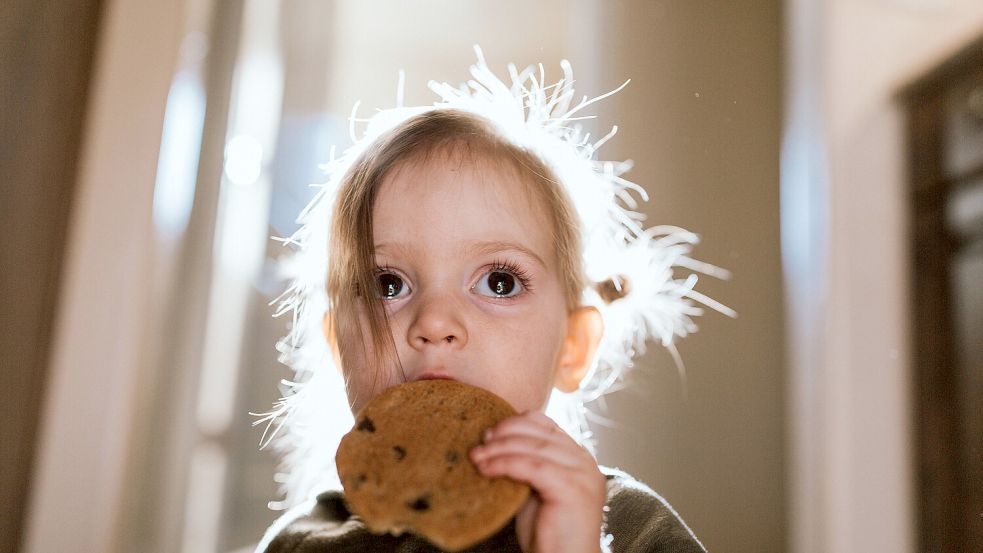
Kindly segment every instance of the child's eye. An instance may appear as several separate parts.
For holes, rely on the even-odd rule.
[[[526,274],[519,268],[511,264],[497,264],[492,270],[484,274],[473,288],[480,294],[491,297],[503,298],[514,297],[529,289],[529,283]]]
[[[396,299],[403,296],[409,292],[409,287],[405,285],[403,281],[398,275],[387,272],[382,272],[377,275],[378,286],[379,284],[378,292],[381,298],[388,300]]]

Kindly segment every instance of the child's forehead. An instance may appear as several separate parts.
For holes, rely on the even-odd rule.
[[[541,189],[543,184],[508,160],[501,157],[473,156],[464,157],[433,156],[426,158],[409,159],[397,163],[383,181],[381,190],[377,196],[374,212],[378,211],[380,198],[387,198],[393,203],[415,202],[423,195],[442,200],[447,210],[456,210],[456,202],[463,201],[465,197],[479,197],[500,210],[503,214],[535,221],[537,228],[548,228],[552,219],[552,207]]]
[[[552,218],[543,216],[542,202],[517,172],[498,164],[481,161],[460,163],[452,159],[433,158],[427,161],[405,165],[388,176],[382,185],[373,210],[373,247],[376,252],[406,254],[432,248],[469,255],[509,250],[524,255],[546,267],[546,260],[554,257]]]
[[[480,143],[474,144],[458,141],[445,144],[434,145],[414,151],[395,163],[384,181],[398,181],[404,185],[416,184],[422,175],[438,173],[455,173],[469,176],[467,183],[500,188],[507,184],[519,186],[508,186],[507,192],[514,196],[517,192],[521,196],[514,199],[516,203],[532,208],[540,217],[549,214],[552,210],[542,189],[543,183],[533,169],[525,166],[506,150]]]

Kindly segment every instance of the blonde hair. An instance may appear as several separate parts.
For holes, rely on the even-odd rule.
[[[506,140],[489,121],[477,115],[459,110],[432,110],[410,118],[379,139],[357,158],[341,181],[331,220],[327,280],[326,284],[330,307],[329,332],[336,337],[358,335],[364,349],[367,345],[361,325],[356,324],[360,300],[366,310],[377,367],[399,363],[382,299],[375,294],[376,286],[372,214],[375,201],[384,180],[404,163],[426,163],[438,156],[447,156],[465,162],[488,161],[512,170],[533,197],[539,200],[536,205],[547,212],[547,219],[551,224],[554,261],[563,286],[568,311],[580,306],[585,280],[582,257],[580,221],[569,197],[551,169],[536,155]]]

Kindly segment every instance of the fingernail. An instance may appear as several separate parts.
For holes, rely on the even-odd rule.
[[[491,440],[493,433],[491,429],[486,429],[483,435],[483,442],[487,443],[487,442]]]

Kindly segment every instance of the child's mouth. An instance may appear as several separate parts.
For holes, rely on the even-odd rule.
[[[445,372],[438,370],[431,370],[423,372],[419,377],[418,380],[437,380],[441,379],[448,380],[457,380]]]

